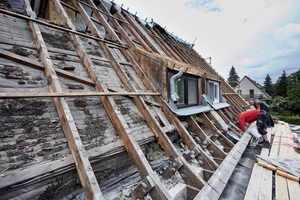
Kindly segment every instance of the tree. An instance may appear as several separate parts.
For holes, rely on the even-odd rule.
[[[278,96],[287,97],[287,89],[288,79],[284,70],[283,73],[278,79],[276,83],[273,88],[274,88],[273,94],[273,98],[274,97]]]
[[[267,93],[272,96],[273,91],[273,87],[271,79],[268,73],[267,75],[264,82],[264,86]]]
[[[229,73],[229,77],[228,77],[227,81],[231,87],[236,87],[238,84],[240,80],[240,76],[239,78],[238,74],[233,66],[232,66]]]
[[[296,72],[291,74],[288,78],[287,93],[289,101],[289,106],[291,111],[295,114],[300,114],[300,69]]]

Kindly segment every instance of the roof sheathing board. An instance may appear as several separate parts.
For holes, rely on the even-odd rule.
[[[28,167],[36,164],[61,158],[70,155],[63,132],[61,128],[53,100],[51,99],[13,99],[9,100],[1,100],[1,120],[3,125],[1,133],[4,134],[1,140],[1,160],[4,161],[0,168],[0,172],[12,164],[14,165],[10,170],[20,169],[22,167]],[[0,58],[1,85],[0,92],[29,92],[33,93],[38,92],[50,92],[47,82],[44,72],[22,64],[14,62],[8,59]],[[2,24],[7,29],[1,29],[1,39],[5,38],[7,34],[11,36],[9,41],[14,41],[20,45],[22,42],[29,43],[33,41],[33,37],[28,28],[27,22],[10,16],[5,16],[1,14],[0,21],[11,25]],[[14,45],[5,45],[1,44],[0,48],[10,51],[37,61],[39,57],[36,50],[29,49]],[[12,34],[12,30],[17,30]],[[23,32],[23,37],[19,37]]]

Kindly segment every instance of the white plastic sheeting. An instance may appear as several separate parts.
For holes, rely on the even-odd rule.
[[[260,161],[273,165],[282,169],[300,178],[300,159],[298,158],[282,157],[278,157],[266,156],[256,155],[256,158],[258,162]]]

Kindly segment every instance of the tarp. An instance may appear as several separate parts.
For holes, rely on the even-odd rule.
[[[278,167],[300,178],[300,158],[281,157],[277,157],[267,156],[256,155],[256,158],[258,162],[261,161]]]

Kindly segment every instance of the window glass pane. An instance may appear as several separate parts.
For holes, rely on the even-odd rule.
[[[214,99],[214,83],[209,82],[209,96],[213,101]]]
[[[197,104],[197,79],[189,78],[188,81],[188,104]]]
[[[215,95],[215,99],[219,98],[218,97],[218,88],[216,84],[214,86],[215,90],[214,91]]]
[[[175,81],[175,85],[173,86],[175,86],[174,90],[175,90],[174,92],[178,94],[179,97],[177,105],[178,104],[183,104],[185,99],[184,98],[184,79],[179,78]]]

